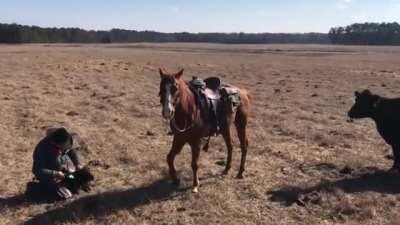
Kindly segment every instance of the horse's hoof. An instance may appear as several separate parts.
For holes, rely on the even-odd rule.
[[[199,192],[198,187],[194,187],[192,190],[192,193],[198,193]]]
[[[243,179],[244,178],[242,174],[239,174],[235,177],[238,179]]]

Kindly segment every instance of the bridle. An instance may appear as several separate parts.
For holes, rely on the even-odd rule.
[[[169,94],[173,97],[171,99],[171,105],[172,105],[174,109],[172,113],[171,119],[169,121],[171,127],[173,131],[173,133],[177,133],[180,134],[185,133],[192,129],[195,126],[193,122],[191,123],[190,123],[188,118],[185,118],[184,120],[184,124],[183,128],[179,127],[179,126],[177,123],[175,117],[176,105],[177,101],[178,103],[179,97],[176,97],[177,93],[174,93],[175,96],[172,96],[171,90],[169,90]],[[161,98],[162,94],[162,89],[160,89],[159,97],[160,96]],[[165,102],[167,98],[164,96],[163,98]],[[166,103],[164,102],[160,103],[163,105]]]

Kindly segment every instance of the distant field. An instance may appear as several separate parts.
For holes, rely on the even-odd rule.
[[[376,132],[373,122],[369,120],[346,123],[346,114],[352,103],[353,91],[367,88],[388,97],[400,97],[400,47],[364,47],[317,45],[248,45],[180,44],[36,45],[0,45],[0,182],[0,224],[30,223],[35,224],[273,224],[400,224],[400,176],[382,173],[391,166],[391,151]],[[227,152],[221,137],[213,138],[209,152],[202,152],[200,163],[201,193],[193,194],[186,188],[191,186],[190,152],[187,147],[178,157],[176,165],[184,182],[179,189],[174,189],[165,179],[167,175],[166,155],[170,148],[172,137],[167,135],[167,127],[161,116],[158,96],[159,76],[157,70],[161,66],[172,72],[184,67],[186,80],[196,76],[220,76],[224,81],[249,89],[253,99],[253,112],[249,127],[250,144],[246,176],[242,181],[234,179],[240,158],[238,143],[235,136],[234,165],[230,176],[220,177]],[[22,194],[26,183],[31,180],[32,150],[47,126],[63,125],[80,134],[88,146],[82,153],[86,162],[90,164],[97,178],[92,193],[79,195],[70,201],[51,204],[35,204],[24,201]]]

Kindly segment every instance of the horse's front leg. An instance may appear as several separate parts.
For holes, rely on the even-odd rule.
[[[190,143],[192,152],[192,160],[191,164],[193,175],[193,183],[192,192],[197,194],[199,186],[198,169],[198,164],[200,153],[201,148],[200,147],[200,140]]]
[[[180,153],[185,143],[185,142],[181,140],[176,136],[174,136],[173,141],[173,143],[170,151],[167,156],[167,161],[169,168],[169,173],[174,185],[179,185],[180,181],[178,177],[177,178],[177,173],[174,164],[175,157]]]

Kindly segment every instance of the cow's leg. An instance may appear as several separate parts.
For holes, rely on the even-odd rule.
[[[167,161],[169,168],[169,173],[174,185],[179,185],[180,181],[178,177],[177,178],[177,173],[175,169],[174,162],[176,155],[178,155],[181,151],[185,143],[185,142],[174,136],[174,137],[171,149],[167,156]]]
[[[198,164],[200,153],[200,140],[198,140],[191,143],[190,142],[192,153],[192,159],[191,164],[193,175],[193,183],[192,192],[197,194],[199,186],[198,169]]]

